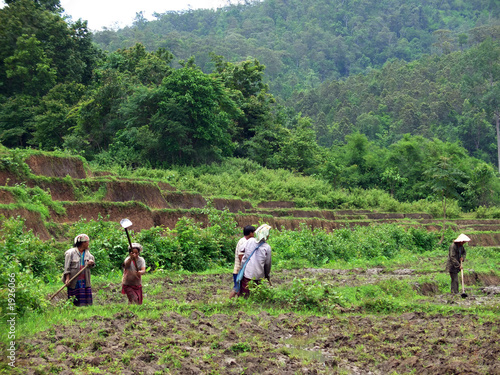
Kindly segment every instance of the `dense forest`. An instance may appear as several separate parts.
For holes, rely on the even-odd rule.
[[[220,9],[167,13],[148,23],[139,13],[133,26],[120,30],[106,30],[92,35],[83,19],[73,22],[65,20],[58,0],[10,0],[0,12],[0,143],[10,148],[31,147],[43,150],[63,149],[83,156],[96,166],[130,168],[146,167],[197,166],[238,158],[272,169],[282,168],[321,179],[340,189],[384,189],[400,201],[454,199],[465,211],[500,202],[500,189],[496,170],[500,121],[500,27],[498,1],[427,1],[423,2],[373,1],[266,1],[233,5]]]
[[[464,49],[484,40],[486,35],[498,32],[500,6],[496,0],[380,0],[251,0],[217,10],[193,10],[155,14],[157,21],[148,22],[142,14],[138,14],[133,26],[117,30],[106,30],[96,33],[95,40],[103,49],[111,51],[131,47],[136,43],[142,43],[150,51],[164,48],[172,52],[177,59],[186,59],[194,55],[198,64],[206,73],[214,68],[209,54],[214,51],[231,62],[243,61],[250,57],[255,58],[265,65],[272,92],[279,97],[288,98],[292,93],[316,86],[322,82],[368,71],[373,68],[380,68],[387,60],[398,59],[410,61],[420,58],[426,54],[447,53]]]

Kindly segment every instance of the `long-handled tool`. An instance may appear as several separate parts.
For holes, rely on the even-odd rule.
[[[76,273],[73,277],[54,294],[49,298],[49,302],[51,300],[68,285],[77,277],[89,266],[87,265],[85,265],[81,270]]]
[[[125,230],[125,232],[127,236],[130,247],[130,249],[132,249],[132,245],[130,236],[128,230],[129,227],[132,226],[132,222],[127,218],[120,220],[120,224]],[[139,271],[139,268],[138,268],[135,260],[133,260],[133,262],[135,266],[137,271]]]
[[[464,283],[464,276],[462,264],[462,260],[461,262],[461,270],[462,286],[462,292],[461,296],[462,298],[466,298],[467,296],[466,292],[465,294]]]

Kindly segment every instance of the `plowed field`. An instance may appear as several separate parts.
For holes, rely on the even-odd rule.
[[[498,305],[500,301],[498,278],[493,275],[469,275],[468,298],[441,293],[432,285],[414,285],[424,297],[421,303],[440,305],[455,305],[464,307],[461,313],[445,314],[408,311],[401,314],[371,314],[361,310],[338,308],[323,316],[313,315],[284,309],[280,311],[255,304],[248,310],[248,301],[228,300],[231,276],[226,274],[180,275],[150,279],[144,283],[145,305],[128,308],[119,284],[94,285],[95,296],[93,310],[97,314],[91,319],[74,321],[70,324],[57,325],[22,341],[18,354],[17,371],[29,374],[94,374],[329,374],[500,374],[500,315],[474,315],[474,307],[481,305]],[[365,270],[284,270],[273,273],[273,287],[283,287],[295,277],[307,277],[330,282],[333,286],[360,285],[388,279],[413,281],[415,270],[401,269],[388,272],[378,268]],[[103,312],[109,308],[114,308],[112,315]],[[64,292],[59,295],[61,305],[65,297]]]

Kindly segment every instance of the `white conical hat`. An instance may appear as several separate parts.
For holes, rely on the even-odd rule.
[[[456,242],[468,242],[472,240],[466,235],[462,233],[463,234],[461,234],[453,241]]]

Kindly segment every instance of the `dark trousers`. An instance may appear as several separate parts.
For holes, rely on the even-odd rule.
[[[244,276],[241,282],[240,292],[239,292],[238,296],[243,296],[244,298],[248,298],[250,294],[249,286],[249,282],[252,281],[252,280],[245,277]],[[253,280],[256,285],[257,283],[257,286],[260,282],[260,280]]]
[[[456,294],[459,292],[459,288],[458,273],[451,273],[450,271],[451,283],[451,292],[452,294]]]

